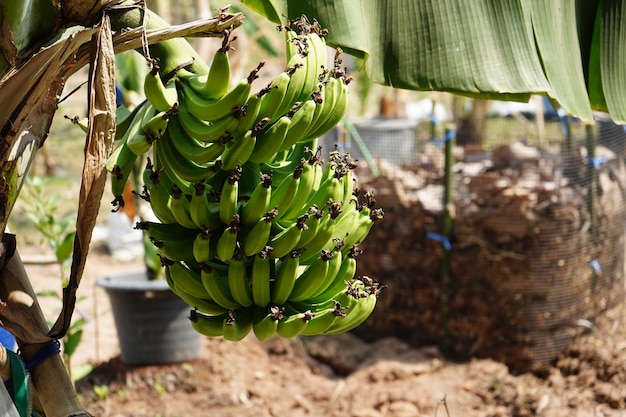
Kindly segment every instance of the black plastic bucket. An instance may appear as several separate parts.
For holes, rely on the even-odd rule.
[[[192,327],[189,320],[190,307],[172,292],[164,280],[148,280],[144,272],[136,272],[103,278],[97,281],[97,285],[105,289],[109,297],[120,344],[121,358],[124,363],[131,365],[178,363],[196,358],[200,355],[201,337]]]

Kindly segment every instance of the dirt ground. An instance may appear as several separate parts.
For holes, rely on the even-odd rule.
[[[367,344],[350,335],[301,338],[292,340],[274,339],[260,344],[252,335],[237,344],[219,339],[204,339],[200,358],[181,364],[136,367],[123,364],[120,359],[117,338],[107,297],[94,283],[102,275],[141,268],[140,262],[113,259],[104,249],[96,247],[91,253],[80,292],[86,299],[78,303],[80,311],[89,318],[83,341],[73,359],[75,365],[90,363],[95,367],[90,375],[77,383],[77,390],[86,410],[99,417],[268,416],[440,417],[543,416],[547,417],[598,416],[626,416],[626,332],[623,326],[626,308],[615,309],[601,322],[588,324],[590,329],[555,361],[554,365],[543,375],[512,375],[505,365],[488,359],[475,359],[461,364],[446,360],[434,346],[413,348],[391,337]],[[21,253],[36,290],[49,289],[56,285],[54,265],[46,265],[40,253]],[[57,304],[44,300],[43,309],[53,319]]]

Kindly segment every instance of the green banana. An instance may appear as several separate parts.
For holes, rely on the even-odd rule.
[[[339,238],[344,239],[358,232],[357,229],[360,217],[360,211],[362,207],[356,202],[355,198],[343,203],[341,212],[335,221],[334,236]]]
[[[170,118],[178,111],[178,104],[176,103],[172,108],[154,114],[151,112],[147,112],[142,125],[143,134],[150,145],[156,140],[160,138],[167,128]]]
[[[119,141],[129,128],[131,124],[135,121],[134,118],[136,114],[140,110],[140,106],[136,106],[131,110],[124,105],[117,107],[116,114],[116,130],[114,140],[115,142]],[[74,124],[78,124],[81,129],[86,133],[88,132],[88,117],[83,119],[73,118],[69,120]]]
[[[362,252],[356,246],[352,246],[348,251],[346,256],[342,260],[339,270],[330,284],[322,293],[312,296],[308,301],[315,302],[321,302],[325,300],[332,299],[339,293],[346,290],[348,282],[352,281],[356,273],[357,264],[356,257]]]
[[[215,316],[207,315],[195,310],[191,310],[190,317],[191,324],[195,331],[204,336],[213,337],[222,336],[224,329],[224,322],[229,316],[228,312]]]
[[[184,181],[192,184],[204,178],[209,178],[215,173],[214,164],[199,164],[181,154],[173,144],[174,138],[172,138],[168,129],[164,133],[162,137],[157,141],[153,145],[154,156],[159,164],[167,169],[167,174],[171,177],[177,177]]]
[[[153,143],[157,138],[151,137],[153,136],[148,136],[142,132],[138,132],[137,134],[133,136],[128,140],[127,144],[131,151],[140,156],[147,153],[151,148]]]
[[[266,117],[270,119],[270,123],[272,123],[282,115],[277,112],[286,94],[289,84],[291,76],[289,72],[284,71],[275,78],[263,91],[264,93],[260,101],[260,107],[258,113],[261,118]]]
[[[236,130],[239,124],[239,120],[234,113],[228,115],[212,123],[208,123],[195,117],[187,108],[184,102],[180,108],[177,117],[182,129],[198,143],[198,146],[206,146],[207,143],[213,143],[217,142],[228,134]]]
[[[340,211],[339,204],[335,203],[329,206],[328,212],[319,227],[317,233],[307,244],[303,246],[305,250],[300,260],[302,264],[307,264],[318,256],[321,250],[326,249],[331,249],[334,245],[333,238],[335,237],[336,219]],[[299,242],[299,247],[302,247]]]
[[[332,258],[328,262],[328,266],[325,277],[321,281],[316,290],[306,298],[314,298],[320,294],[324,293],[333,283],[341,267],[344,260],[343,258],[343,254],[340,249],[343,243],[339,241],[332,251]]]
[[[322,207],[325,205],[336,203],[341,204],[344,200],[344,188],[340,178],[333,176],[322,183],[319,189],[310,196],[308,202]]]
[[[223,96],[218,99],[208,99],[200,95],[192,88],[185,83],[179,83],[182,94],[182,98],[188,110],[197,118],[209,122],[214,122],[233,113],[235,109],[246,104],[251,92],[251,84],[258,76],[258,72],[264,64],[262,61],[249,75],[238,83]]]
[[[314,90],[317,83],[318,63],[318,55],[316,54],[310,34],[300,36],[303,47],[301,54],[304,54],[304,69],[306,70],[305,79],[299,94],[295,97],[296,101],[303,101],[307,99]]]
[[[168,263],[165,267],[170,275],[171,279],[174,283],[176,288],[187,293],[200,298],[208,299],[210,296],[206,291],[202,283],[200,275],[181,263],[176,261],[177,262]]]
[[[216,252],[219,259],[225,262],[229,261],[233,256],[235,252],[238,242],[237,241],[239,229],[239,215],[235,214],[230,224],[222,233],[217,242]]]
[[[311,124],[310,128],[307,132],[307,136],[313,136],[320,125],[325,123],[333,113],[336,106],[340,98],[340,94],[344,93],[340,84],[342,82],[341,78],[336,78],[337,70],[332,70],[324,81],[322,90],[323,97],[323,101],[320,106],[316,109],[316,114]]]
[[[80,118],[77,116],[73,117],[75,118],[71,118],[67,115],[64,117],[68,120],[73,124],[78,126],[83,132],[84,133],[88,133],[89,129],[88,117]],[[130,115],[130,111],[125,107],[121,106],[117,108],[119,109],[124,109],[129,112],[126,116]],[[118,124],[115,129],[121,129]],[[119,121],[119,116],[120,115],[116,116]]]
[[[314,131],[319,124],[327,119],[333,108],[336,102],[335,91],[335,82],[330,81],[335,79],[331,77],[327,77],[319,84],[319,91],[313,92],[312,97],[316,103],[316,108],[309,128],[305,134],[305,137],[313,137],[308,133]]]
[[[346,332],[355,328],[361,324],[370,316],[374,309],[377,301],[377,294],[373,293],[356,300],[356,304],[351,307],[343,318],[332,325],[323,332],[326,334],[336,334]]]
[[[157,251],[160,256],[170,261],[180,261],[188,263],[192,263],[196,261],[193,257],[193,244],[194,238],[188,239],[181,239],[171,238],[167,240],[159,240],[153,237],[149,237],[150,242],[157,248]]]
[[[170,119],[167,133],[173,146],[183,158],[201,165],[205,164],[209,164],[215,161],[220,157],[224,150],[224,145],[219,139],[214,143],[207,144],[196,139],[183,128],[182,123],[183,114],[180,113]]]
[[[305,336],[310,336],[322,334],[326,331],[338,321],[338,319],[343,318],[345,315],[342,310],[340,304],[333,301],[330,306],[312,312],[313,317],[309,320],[305,329],[300,333]]]
[[[277,322],[276,334],[284,338],[293,338],[301,334],[307,326],[309,321],[312,317],[310,312],[304,312],[292,311],[288,315],[286,311],[283,318]]]
[[[291,21],[288,21],[286,25],[277,27],[279,31],[285,31],[286,54],[287,60],[291,60],[294,56],[300,53],[302,47],[300,42],[301,38],[299,37],[297,32],[293,29],[293,25]]]
[[[258,253],[265,248],[268,243],[271,233],[272,223],[278,211],[274,209],[265,213],[264,217],[261,217],[248,233],[242,238],[243,252],[246,256],[252,256]]]
[[[150,221],[140,221],[135,224],[134,229],[141,230],[149,236],[155,239],[163,241],[176,240],[186,240],[194,238],[197,230],[186,228],[177,223],[162,223]]]
[[[121,140],[126,142],[127,145],[133,152],[139,156],[147,152],[150,148],[153,140],[148,138],[143,131],[143,124],[154,116],[156,109],[147,100],[138,105],[139,109],[137,113],[135,113],[134,118]]]
[[[306,82],[302,89],[299,100],[303,100],[309,97],[319,83],[324,74],[324,71],[327,66],[327,54],[325,40],[314,30],[306,34],[306,38],[308,46],[307,61],[307,71]]]
[[[220,274],[213,268],[204,262],[200,268],[201,281],[206,291],[209,295],[211,299],[221,306],[227,309],[236,309],[242,306],[234,300],[230,292],[229,285],[227,281],[227,277]]]
[[[279,150],[280,151],[286,150],[290,148],[294,145],[305,140],[307,131],[311,128],[311,123],[315,114],[316,104],[312,98],[303,102],[290,113],[291,117],[291,122],[287,131],[284,139]]]
[[[345,244],[349,247],[362,242],[368,234],[375,222],[383,219],[384,213],[382,209],[378,208],[371,209],[368,207],[362,207],[359,214],[356,224],[348,235],[344,239]]]
[[[317,235],[323,220],[326,221],[326,219],[324,216],[324,211],[316,207],[318,206],[312,206],[306,211],[309,215],[309,219],[307,222],[307,229],[303,230],[300,239],[297,244],[297,247],[302,248],[306,247]]]
[[[210,65],[209,71],[206,75],[202,75],[189,79],[191,86],[203,97],[210,99],[219,99],[227,93],[230,82],[231,72],[231,66],[228,52],[231,49],[230,42],[236,38],[231,39],[229,31],[225,31],[221,47],[216,50]]]
[[[234,114],[238,124],[230,132],[235,139],[245,134],[247,131],[252,129],[255,125],[261,121],[258,117],[262,98],[263,97],[258,95],[264,93],[261,92],[253,94],[249,97],[245,105],[238,109]]]
[[[246,163],[252,154],[255,148],[256,140],[257,135],[262,131],[255,126],[253,129],[249,130],[242,136],[228,141],[221,156],[222,170],[229,171]]]
[[[251,306],[254,302],[252,296],[252,292],[250,280],[247,270],[246,260],[241,250],[236,250],[234,255],[229,264],[228,271],[228,278],[229,288],[233,298],[236,302],[245,307]]]
[[[106,164],[106,169],[111,175],[111,190],[114,197],[112,204],[115,206],[122,207],[124,206],[123,195],[128,179],[133,169],[138,156],[129,148],[126,142],[121,142],[113,151],[109,157]]]
[[[163,223],[177,223],[173,215],[167,206],[169,199],[171,184],[165,184],[161,179],[162,170],[155,170],[150,158],[148,156],[146,166],[143,173],[144,185],[144,192],[139,196],[149,203],[151,208],[157,219]]]
[[[295,54],[289,61],[285,72],[289,74],[290,77],[288,86],[280,105],[276,113],[282,115],[287,113],[296,103],[306,79],[307,71],[305,66],[306,58],[300,54]]]
[[[163,163],[163,158],[160,158],[160,153],[153,149],[154,164],[153,169],[154,173],[152,178],[165,188],[169,197],[172,184],[178,185],[184,193],[190,195],[193,191],[194,187],[194,183],[184,180]],[[167,203],[167,198],[165,198],[163,202]],[[145,171],[144,172],[145,174],[152,175]]]
[[[144,81],[144,93],[147,99],[154,107],[159,112],[166,111],[174,106],[178,101],[178,94],[174,82],[168,82],[166,85],[161,78],[159,72],[159,66],[153,60],[150,71],[147,72]]]
[[[305,209],[308,203],[308,197],[315,189],[317,168],[316,167],[317,163],[314,157],[305,162],[303,159],[302,166],[302,171],[297,191],[289,207],[282,217],[285,219],[292,219],[300,216]],[[313,158],[314,162],[310,162]]]
[[[285,229],[271,237],[268,244],[272,247],[271,256],[274,258],[281,258],[287,255],[296,248],[304,230],[308,229],[306,222],[310,216],[306,213],[305,213],[289,226]]]
[[[207,262],[213,259],[217,254],[217,242],[212,231],[207,228],[202,228],[197,234],[194,240],[193,245],[193,257],[198,263]]]
[[[241,308],[237,310],[229,310],[228,317],[224,320],[223,329],[223,336],[225,340],[236,342],[242,340],[249,334],[252,329],[253,321],[253,313],[254,309],[250,308]]]
[[[303,166],[299,165],[293,170],[293,173],[283,180],[272,192],[270,200],[270,207],[275,207],[279,210],[275,219],[279,220],[288,209],[295,195],[296,195],[299,184]]]
[[[165,278],[168,285],[173,292],[186,303],[191,307],[198,310],[203,313],[209,315],[220,315],[226,313],[228,311],[211,300],[195,296],[184,291],[177,287],[170,274],[169,270],[166,267],[165,272]]]
[[[325,120],[319,120],[315,128],[306,133],[308,137],[321,137],[336,127],[339,122],[343,119],[348,107],[348,86],[349,81],[343,77],[338,79],[339,91],[335,93],[337,97],[334,105],[328,116]]]
[[[173,183],[170,192],[170,198],[168,203],[168,207],[176,220],[181,226],[191,229],[198,228],[191,218],[190,211],[190,202],[186,195],[182,191],[178,185]]]
[[[354,193],[356,181],[352,170],[356,168],[356,164],[351,164],[350,166],[349,164],[345,173],[341,178],[344,188],[343,192],[344,204],[355,197]]]
[[[243,225],[247,227],[254,225],[256,221],[268,211],[272,189],[272,174],[261,174],[261,178],[260,181],[252,192],[248,200],[243,205],[241,208],[241,217]]]
[[[299,270],[299,258],[301,254],[299,250],[293,250],[292,252],[282,258],[281,259],[277,267],[276,277],[271,290],[271,302],[278,305],[284,304],[289,298],[293,289]]]
[[[278,151],[282,144],[291,122],[291,119],[287,116],[282,116],[268,128],[260,133],[257,137],[254,148],[249,158],[252,162],[261,163],[271,161]],[[262,119],[266,121],[270,119]]]
[[[222,223],[227,225],[232,221],[233,217],[238,211],[239,183],[242,172],[242,166],[237,166],[233,169],[232,169],[222,187],[219,202],[219,216]]]
[[[328,273],[330,261],[334,255],[330,250],[322,250],[321,252],[302,274],[297,278],[292,291],[289,297],[289,301],[299,302],[307,299],[314,295],[320,288],[323,284]]]
[[[210,201],[208,200],[212,197],[211,188],[206,186],[206,182],[203,178],[195,184],[194,191],[191,196],[189,208],[190,217],[194,224],[199,228],[218,229],[222,224],[219,215],[219,210],[220,206],[218,202]]]
[[[271,276],[271,263],[273,263],[269,256],[270,247],[266,247],[258,253],[254,255],[252,262],[251,277],[251,284],[254,304],[260,307],[267,307],[271,300],[271,292],[270,288]]]
[[[279,320],[283,318],[282,313],[283,308],[278,306],[274,306],[267,308],[262,308],[258,306],[254,309],[253,316],[253,324],[252,328],[255,335],[259,341],[265,341],[275,336]]]

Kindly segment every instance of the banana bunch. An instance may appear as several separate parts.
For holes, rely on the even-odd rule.
[[[335,127],[346,112],[348,98],[347,79],[339,50],[329,66],[324,30],[302,18],[280,28],[286,35],[287,62],[282,73],[256,93],[251,87],[264,63],[253,69],[247,77],[233,83],[228,55],[234,38],[227,32],[206,74],[194,74],[182,68],[163,80],[154,62],[143,83],[147,100],[136,108],[118,129],[124,130],[109,161],[115,205],[123,205],[122,191],[138,157],[150,153],[143,174],[143,190],[137,194],[149,203],[159,221],[136,223],[158,250],[170,288],[192,308],[190,317],[193,327],[202,334],[236,341],[253,332],[260,341],[276,335],[283,337],[345,332],[359,325],[371,314],[382,287],[373,278],[356,275],[356,258],[361,252],[358,246],[384,214],[371,195],[356,188],[353,171],[356,166],[350,155],[331,150],[325,163],[317,139]]]

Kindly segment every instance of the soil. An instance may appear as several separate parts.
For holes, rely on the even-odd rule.
[[[121,361],[110,309],[106,296],[94,283],[101,274],[138,269],[140,262],[115,260],[100,248],[94,248],[90,256],[81,290],[86,300],[79,301],[79,308],[91,319],[85,328],[85,336],[73,360],[75,365],[90,363],[95,367],[87,377],[77,382],[77,391],[86,410],[97,417],[276,416],[430,417],[435,416],[467,417],[524,416],[569,417],[574,416],[624,416],[626,396],[626,331],[623,325],[626,310],[623,306],[611,309],[597,322],[588,324],[588,331],[579,337],[541,374],[513,374],[505,364],[489,359],[473,359],[459,363],[446,359],[434,346],[412,347],[397,338],[384,338],[366,343],[352,334],[301,338],[288,340],[277,338],[261,343],[252,335],[237,344],[219,338],[205,339],[198,359],[176,364],[145,366],[128,366]],[[22,254],[36,291],[54,285],[55,266],[41,263],[40,255]],[[44,310],[54,315],[54,304],[44,302]]]

